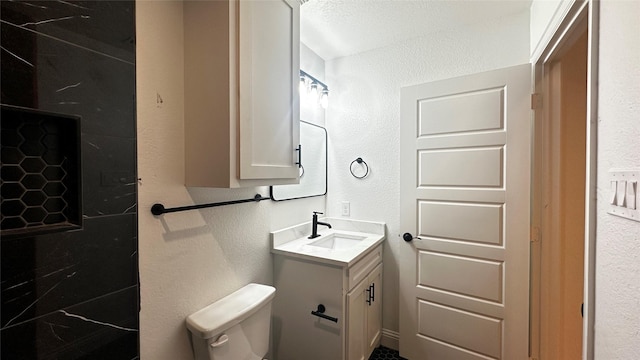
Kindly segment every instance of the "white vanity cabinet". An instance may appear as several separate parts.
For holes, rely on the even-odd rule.
[[[382,245],[377,245],[350,265],[338,264],[279,254],[274,254],[274,285],[277,289],[272,309],[273,358],[280,360],[340,360],[368,359],[373,349],[379,345],[381,337],[382,295]],[[317,310],[320,304],[324,306],[326,315],[337,318],[337,322],[312,315],[311,311]]]
[[[298,183],[299,107],[299,0],[268,0],[264,1],[244,0],[188,1],[183,2],[184,49],[185,185],[190,186],[217,187],[243,187]],[[171,99],[165,99],[166,107]]]
[[[382,323],[381,315],[382,311],[381,291],[382,287],[382,264],[379,264],[369,275],[347,294],[347,315],[348,313],[347,336],[348,340],[347,345],[347,360],[367,360],[374,349],[380,344]]]

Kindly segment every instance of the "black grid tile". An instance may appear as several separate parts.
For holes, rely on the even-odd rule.
[[[80,162],[77,142],[77,117],[41,112],[36,110],[2,105],[2,159],[0,173],[1,210],[0,225],[2,235],[23,236],[35,229],[40,232],[54,230],[52,226],[56,226],[60,229],[69,229],[81,227],[78,172]],[[46,157],[42,155],[52,153],[57,155]]]
[[[400,357],[398,351],[383,346],[379,346],[381,347],[376,348],[373,352],[369,358],[369,360],[407,360],[407,359]]]

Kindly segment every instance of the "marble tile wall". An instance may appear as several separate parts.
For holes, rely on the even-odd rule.
[[[61,114],[79,116],[81,132],[82,229],[1,239],[1,314],[0,323],[1,359],[138,359],[139,327],[139,292],[138,288],[135,84],[135,1],[75,1],[1,1],[1,25],[1,103]]]

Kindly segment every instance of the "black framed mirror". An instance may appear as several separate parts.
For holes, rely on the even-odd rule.
[[[326,195],[327,191],[327,133],[325,128],[302,120],[300,120],[301,163],[300,172],[300,180],[299,184],[270,186],[270,195],[272,200],[279,201],[312,197]]]

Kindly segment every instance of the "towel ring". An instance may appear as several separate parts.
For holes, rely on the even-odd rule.
[[[353,176],[358,179],[361,179],[366,177],[369,173],[369,168],[368,164],[361,158],[359,157],[350,163],[350,171],[352,175]],[[364,166],[366,169],[366,171],[364,175],[360,176],[358,176],[354,173],[353,168],[354,163],[356,163],[356,162],[359,164],[364,164]]]

